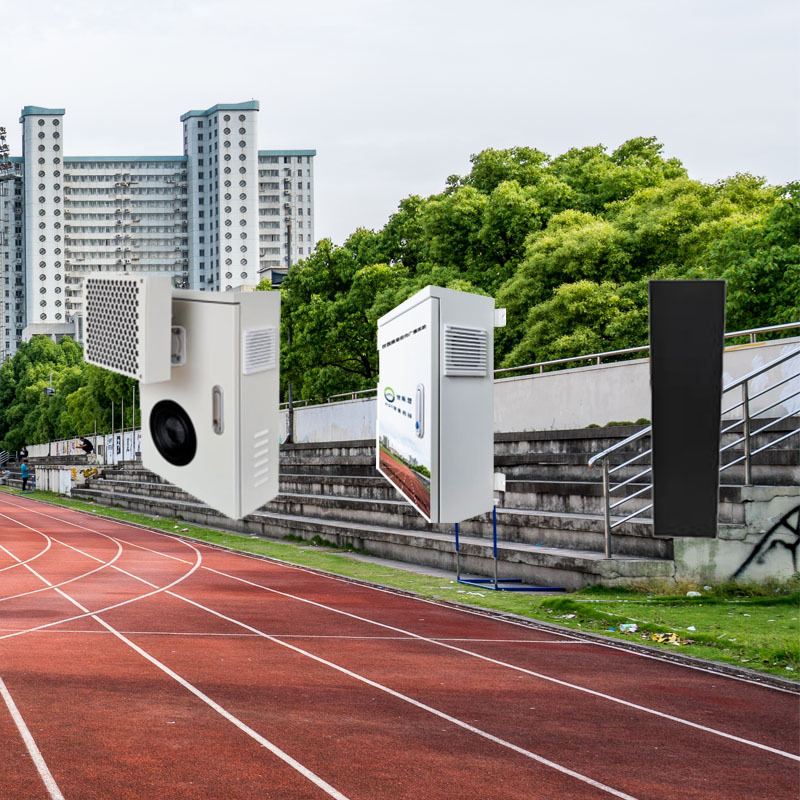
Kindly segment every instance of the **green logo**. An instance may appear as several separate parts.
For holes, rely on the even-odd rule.
[[[394,390],[390,387],[386,387],[384,390],[384,396],[387,401],[391,403],[395,401],[395,395]]]

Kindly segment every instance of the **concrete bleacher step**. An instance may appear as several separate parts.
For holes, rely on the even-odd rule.
[[[313,518],[325,522],[350,522],[404,529],[408,531],[453,533],[453,525],[430,525],[403,499],[374,500],[336,495],[299,494],[283,492],[264,507],[263,511],[289,517]],[[603,524],[601,514],[551,512],[526,509],[498,508],[497,519],[498,536],[508,542],[586,550],[603,550]],[[154,508],[175,501],[198,504],[197,500],[174,486],[150,482],[113,481],[103,479],[93,482],[91,487],[75,490],[76,495],[114,504],[119,499],[129,502],[141,497]],[[613,541],[616,553],[643,557],[666,558],[671,557],[671,541],[652,537],[648,518],[623,524],[616,530]],[[492,536],[491,515],[487,514],[461,523],[461,530],[466,534],[488,539]]]
[[[152,498],[147,495],[84,488],[73,491],[74,496],[120,506],[143,513],[177,517],[190,522],[274,538],[289,535],[321,536],[341,546],[349,545],[376,555],[451,570],[455,568],[454,532],[444,530],[429,530],[273,511],[266,508],[249,515],[242,520],[230,520],[195,500],[172,498]],[[504,540],[498,540],[499,576],[572,589],[598,582],[612,583],[651,577],[669,577],[674,569],[671,559],[619,554],[607,561],[598,550]],[[492,544],[489,538],[472,534],[466,529],[461,537],[462,570],[488,575],[492,569]]]
[[[267,536],[299,535],[308,538],[317,535],[382,556],[452,568],[453,526],[428,524],[376,470],[374,440],[341,442],[285,445],[281,449],[280,494],[264,507],[241,521],[228,520],[135,463],[106,469],[77,495],[142,511],[180,517],[203,524]],[[612,428],[497,434],[495,438],[496,470],[506,473],[506,491],[498,496],[497,527],[502,576],[545,582],[557,575],[559,585],[573,587],[601,580],[612,581],[666,574],[673,568],[671,539],[653,536],[650,519],[631,520],[614,529],[612,537],[613,569],[622,569],[617,562],[631,561],[616,577],[601,576],[604,546],[601,471],[586,464],[590,456],[628,437],[642,426],[617,426]],[[791,447],[758,454],[753,471],[756,481],[774,485],[793,481],[793,472],[800,470],[800,453]],[[467,537],[473,570],[479,574],[491,573],[491,516],[487,514],[461,523],[461,535]],[[745,505],[738,482],[741,466],[724,472],[720,492],[720,524],[735,531],[743,526]],[[612,462],[619,463],[643,451],[644,443],[636,442],[623,453],[616,453]],[[618,473],[617,479],[634,476],[648,464],[647,456]],[[649,502],[649,491],[632,501],[625,514]],[[645,486],[637,481],[626,487],[627,493]]]

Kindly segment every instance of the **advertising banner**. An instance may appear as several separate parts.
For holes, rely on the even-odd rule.
[[[433,364],[434,356],[433,337],[438,337],[438,301],[434,298],[427,298],[408,311],[379,327],[378,340],[380,370],[377,410],[377,468],[429,522],[438,515],[438,478],[435,459],[438,454],[438,434],[433,415],[438,389],[438,364]]]

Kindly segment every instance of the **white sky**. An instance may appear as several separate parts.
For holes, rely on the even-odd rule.
[[[0,95],[0,123],[8,129],[12,155],[20,155],[19,112],[23,104],[66,108],[65,151],[71,155],[181,154],[181,113],[223,102],[260,101],[259,148],[316,148],[316,235],[341,243],[357,226],[380,228],[404,196],[440,192],[448,174],[469,172],[469,155],[489,147],[534,146],[554,156],[571,147],[602,143],[612,149],[630,137],[654,135],[686,165],[692,177],[708,181],[747,171],[779,184],[800,178],[800,3],[790,0],[280,0],[42,0],[37,3],[0,0],[4,75]]]

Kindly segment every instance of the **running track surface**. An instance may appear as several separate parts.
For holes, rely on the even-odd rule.
[[[521,624],[515,624],[284,565],[232,553],[18,497],[0,495],[0,799],[125,800],[129,798],[286,798],[416,799],[493,798],[797,799],[798,789],[798,695]]]

